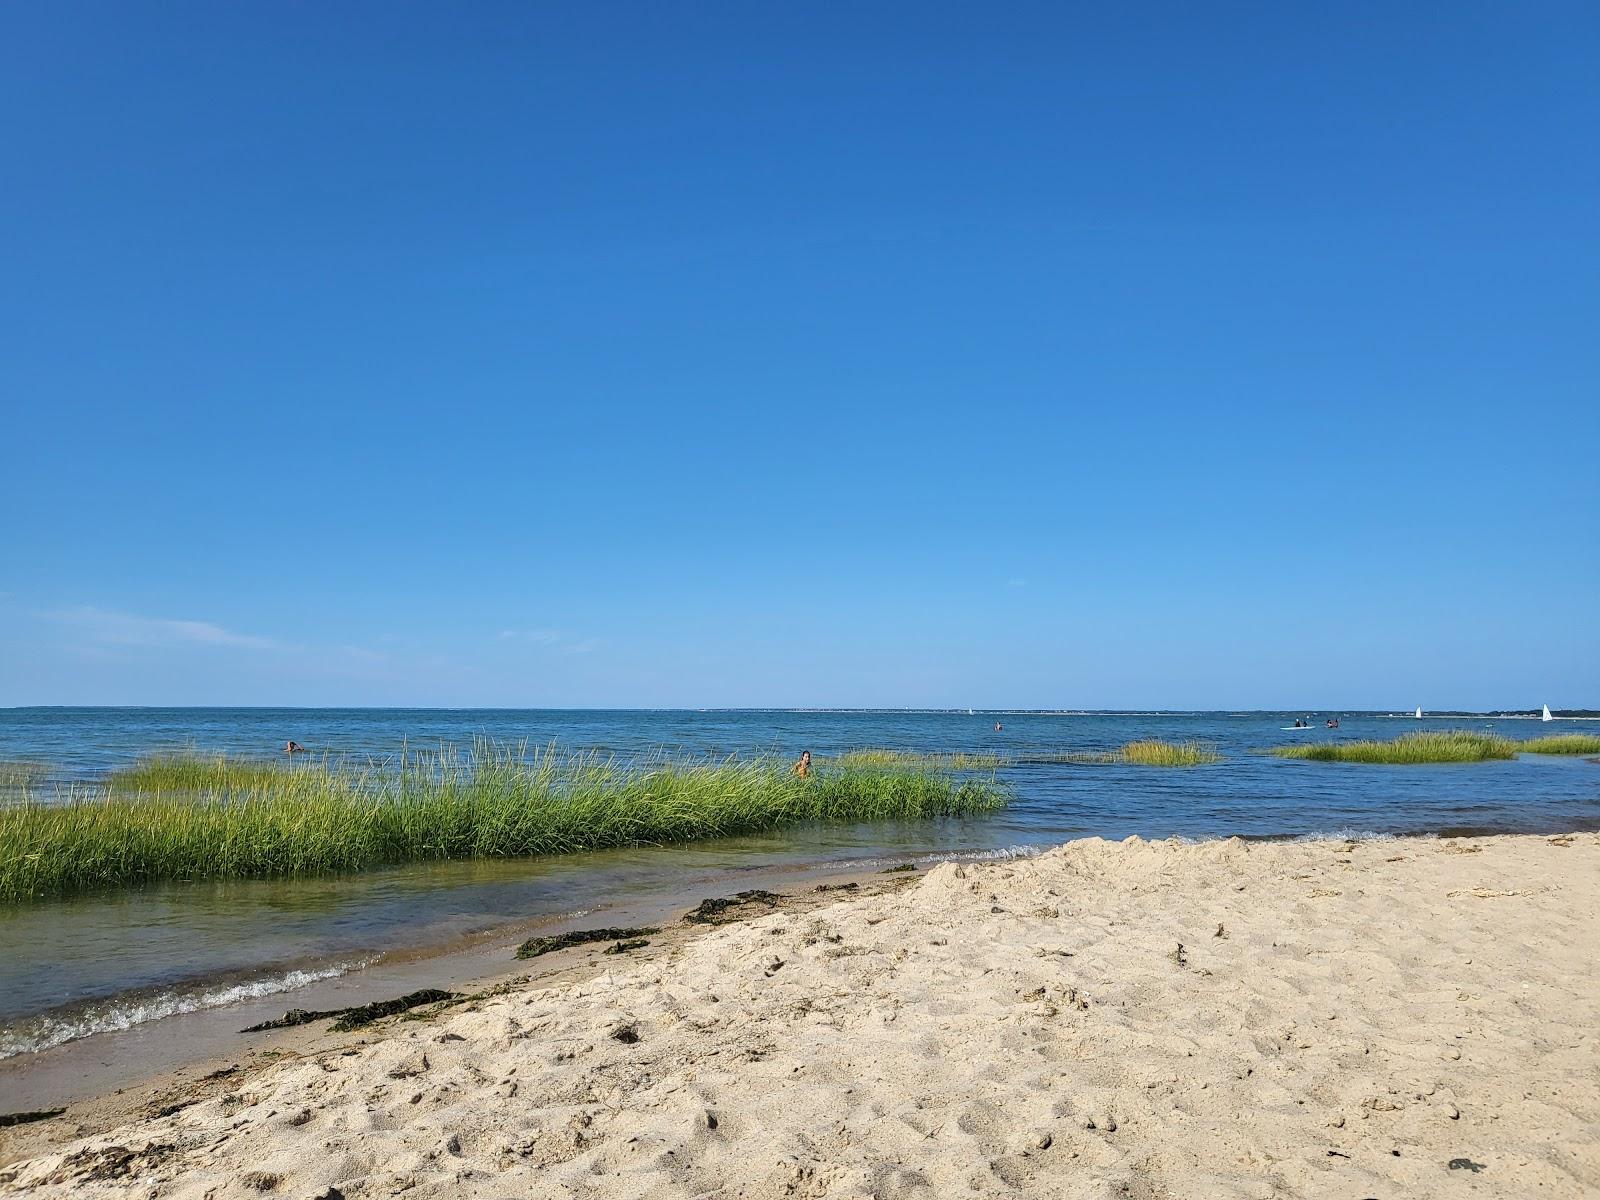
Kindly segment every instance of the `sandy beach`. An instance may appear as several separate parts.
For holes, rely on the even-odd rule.
[[[285,1032],[269,1060],[151,1097],[140,1112],[84,1104],[51,1121],[0,1131],[0,1192],[19,1195],[193,1197],[850,1197],[1587,1196],[1600,1194],[1600,835],[1280,842],[1075,842],[1034,858],[882,878],[860,888],[737,905],[718,928],[677,924],[627,956],[566,950],[559,971],[429,1015],[335,1036],[319,1026]]]

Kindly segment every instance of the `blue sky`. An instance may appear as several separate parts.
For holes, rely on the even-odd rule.
[[[0,704],[954,705],[1238,707],[1600,705],[1600,83],[1600,10],[1586,3],[1418,5],[62,4],[11,6],[0,19],[0,384],[8,448],[0,485]]]

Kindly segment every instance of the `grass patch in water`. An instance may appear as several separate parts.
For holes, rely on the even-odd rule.
[[[1100,752],[1075,752],[1056,760],[1087,765],[1120,764],[1177,767],[1207,765],[1223,761],[1223,756],[1207,745],[1194,741],[1178,743],[1155,739],[1142,739],[1126,743],[1116,750]]]
[[[913,767],[963,771],[968,770],[993,770],[1009,765],[1013,760],[999,754],[976,752],[930,752],[870,748],[849,751],[832,760],[842,766],[876,768]]]
[[[0,807],[0,903],[158,881],[302,877],[420,861],[528,856],[733,836],[808,822],[866,822],[970,815],[1000,809],[1008,797],[996,784],[917,768],[821,767],[808,779],[795,778],[787,763],[769,759],[696,764],[662,761],[631,767],[594,756],[508,750],[480,742],[468,756],[405,760],[396,768],[351,769],[317,762],[304,767],[206,757],[197,762],[154,759],[112,778],[107,797]]]
[[[304,767],[267,759],[231,758],[224,754],[206,755],[185,753],[156,755],[141,759],[132,766],[113,771],[105,780],[110,792],[125,794],[158,794],[182,792],[240,791],[255,788],[270,788],[290,780],[295,773],[313,773],[320,769],[317,763]],[[322,771],[328,769],[325,759],[319,764]]]
[[[1424,764],[1474,762],[1515,758],[1519,745],[1507,738],[1492,734],[1463,730],[1410,732],[1390,740],[1366,740],[1304,744],[1276,747],[1270,752],[1279,757],[1324,762],[1348,762],[1374,764]]]
[[[1222,761],[1223,756],[1207,745],[1193,741],[1178,743],[1154,739],[1128,742],[1114,751],[1028,751],[1013,755],[983,752],[931,752],[872,749],[850,751],[834,760],[840,764],[884,767],[891,766],[918,766],[951,770],[993,770],[1022,765],[1092,765],[1121,764],[1175,766],[1205,765]]]
[[[1600,753],[1600,735],[1577,733],[1568,733],[1523,740],[1516,743],[1516,749],[1526,753],[1564,755],[1584,755]]]
[[[1154,739],[1144,739],[1126,743],[1116,753],[1119,762],[1141,765],[1186,767],[1221,762],[1223,756],[1204,744],[1193,741],[1177,743]]]

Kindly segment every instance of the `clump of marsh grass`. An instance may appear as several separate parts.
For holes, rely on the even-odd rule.
[[[0,811],[0,903],[157,881],[308,876],[416,861],[525,856],[732,836],[805,822],[865,822],[969,815],[1000,808],[1008,797],[995,783],[918,768],[824,766],[807,779],[795,778],[786,762],[769,759],[699,763],[660,761],[630,766],[589,755],[572,756],[478,743],[466,757],[403,758],[397,766],[354,768],[325,763],[302,766],[204,758],[197,762],[153,759],[111,779],[106,795],[47,804],[29,801]]]
[[[1222,761],[1222,755],[1203,743],[1193,741],[1177,743],[1154,739],[1131,741],[1111,751],[1029,751],[1014,755],[980,752],[932,752],[872,749],[850,751],[833,760],[843,765],[880,767],[915,766],[958,771],[990,771],[1022,765],[1090,765],[1123,764],[1169,766],[1205,765]]]
[[[1523,740],[1516,743],[1516,747],[1519,751],[1527,753],[1559,755],[1586,755],[1600,753],[1600,735],[1577,733],[1568,733]]]
[[[1182,767],[1211,764],[1222,761],[1222,755],[1204,744],[1194,741],[1176,743],[1155,739],[1145,739],[1127,742],[1116,753],[1118,762],[1141,765]]]
[[[933,752],[870,748],[847,751],[833,760],[842,766],[877,768],[904,767],[921,767],[960,771],[977,770],[994,770],[1010,765],[1013,760],[999,754],[976,752]]]
[[[110,792],[126,794],[156,794],[180,792],[236,791],[259,787],[273,787],[285,782],[293,772],[317,769],[267,759],[233,758],[223,754],[208,755],[184,753],[155,755],[141,759],[133,765],[110,772],[105,781]],[[325,759],[320,765],[326,770]]]
[[[1205,765],[1222,761],[1223,756],[1207,745],[1196,741],[1178,743],[1155,739],[1141,739],[1126,743],[1116,750],[1101,752],[1082,752],[1068,756],[1065,761],[1087,764],[1121,764],[1178,767]]]
[[[1514,758],[1519,744],[1498,735],[1464,730],[1410,732],[1390,740],[1369,740],[1316,743],[1277,747],[1270,752],[1280,757],[1325,762],[1349,762],[1373,764],[1419,764],[1473,762]]]

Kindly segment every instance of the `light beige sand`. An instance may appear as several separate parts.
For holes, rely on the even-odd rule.
[[[939,867],[908,889],[804,912],[776,912],[643,953],[588,978],[514,991],[428,1022],[398,1022],[370,1045],[267,1068],[233,1091],[6,1168],[0,1191],[25,1194],[191,1197],[283,1196],[876,1197],[1556,1197],[1600,1195],[1600,836],[1255,844],[1075,843],[1026,862]]]

